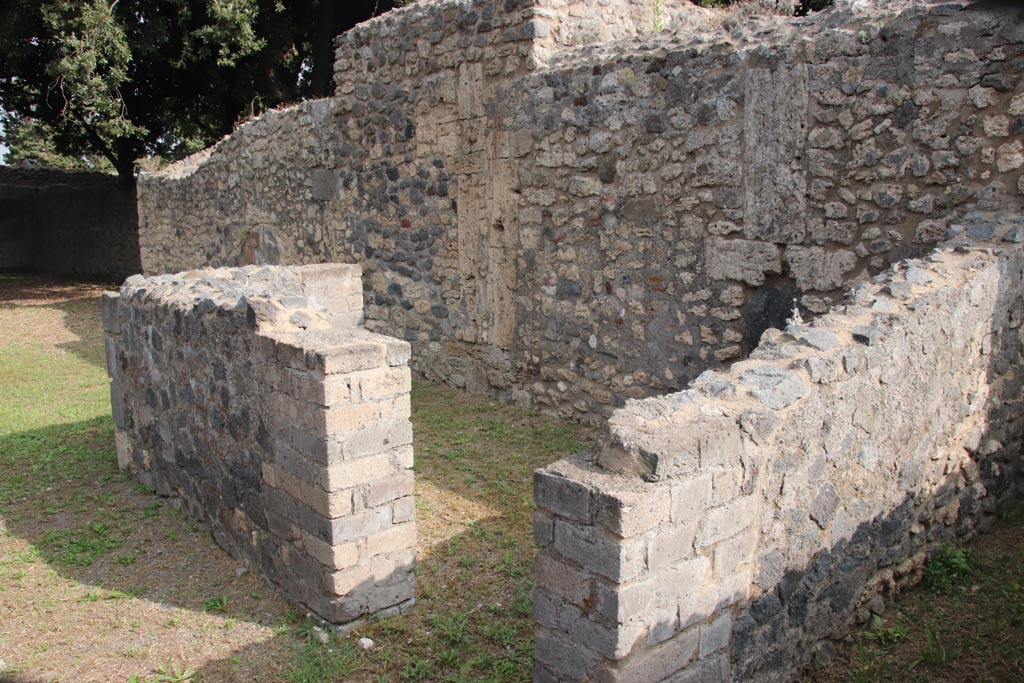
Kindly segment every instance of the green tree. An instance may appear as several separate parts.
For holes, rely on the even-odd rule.
[[[136,162],[147,155],[179,158],[208,145],[232,130],[238,120],[283,103],[331,94],[334,37],[359,22],[399,4],[401,0],[59,0],[9,0],[0,7],[0,116],[4,123],[3,143],[11,149],[8,161],[96,167],[109,163],[126,187],[134,184]]]

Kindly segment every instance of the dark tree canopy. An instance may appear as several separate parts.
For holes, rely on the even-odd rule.
[[[0,4],[0,118],[4,123],[3,142],[11,149],[10,160],[57,165],[112,166],[127,186],[133,184],[136,161],[151,154],[177,159],[208,145],[232,130],[238,120],[280,104],[331,94],[334,37],[362,21],[404,3],[398,0],[10,0]]]

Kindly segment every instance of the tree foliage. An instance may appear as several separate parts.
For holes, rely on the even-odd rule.
[[[12,161],[98,166],[102,159],[116,169],[125,184],[132,184],[137,160],[150,154],[175,159],[204,147],[232,130],[237,121],[279,104],[330,94],[334,37],[359,22],[399,4],[399,0],[113,0],[9,0],[0,6],[0,116],[4,123],[3,139]]]

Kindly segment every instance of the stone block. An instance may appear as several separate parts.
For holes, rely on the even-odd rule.
[[[748,599],[753,575],[752,568],[748,565],[740,565],[736,571],[731,574],[705,586],[706,593],[700,597],[700,601],[705,601],[703,607],[707,615],[709,606],[711,610],[735,604]],[[681,600],[680,607],[682,617],[683,604]]]
[[[670,677],[663,683],[725,683],[730,680],[730,670],[728,653],[720,653],[704,658]]]
[[[325,521],[323,538],[332,545],[342,543],[353,542],[390,527],[392,523],[392,510],[388,505],[376,508],[367,509],[345,516]]]
[[[542,511],[536,510],[533,516],[534,544],[538,546],[543,547],[553,544],[554,540],[554,518]]]
[[[368,485],[365,495],[365,507],[376,507],[393,500],[412,495],[414,486],[414,475],[412,471],[407,470],[396,473],[382,481],[373,482]]]
[[[394,451],[399,447],[411,445],[412,441],[412,427],[408,420],[397,420],[386,424],[377,423],[354,432],[338,435],[336,442],[339,446],[340,455],[347,460],[353,460],[374,455],[387,450]]]
[[[711,564],[706,556],[699,556],[678,561],[674,565],[654,572],[640,580],[621,585],[596,584],[594,591],[584,596],[585,604],[596,604],[598,612],[609,621],[622,624],[632,621],[648,621],[647,614],[672,609],[687,596],[701,593],[711,575]]]
[[[132,448],[130,436],[124,429],[116,428],[114,434],[115,444],[115,448],[119,469],[126,470],[132,462]]]
[[[399,474],[395,469],[389,453],[385,452],[362,458],[334,463],[327,467],[326,488],[330,493],[367,484],[371,482],[389,483],[391,478]]]
[[[348,595],[360,589],[369,589],[374,580],[374,572],[373,567],[358,565],[324,573],[323,584],[324,590],[331,594],[341,596]]]
[[[673,604],[667,607],[656,609],[650,612],[646,620],[647,624],[647,644],[652,645],[663,642],[673,636],[679,629],[678,604]]]
[[[692,628],[678,634],[674,637],[657,645],[644,649],[630,657],[619,666],[607,665],[600,668],[595,679],[599,683],[636,683],[640,681],[662,681],[685,668],[696,657],[699,643],[699,628]]]
[[[112,381],[110,385],[110,399],[113,422],[116,428],[123,431],[129,428],[124,389],[120,381]]]
[[[554,548],[565,557],[576,561],[595,573],[616,581],[627,581],[637,576],[644,570],[646,558],[646,542],[642,540],[638,541],[621,541],[594,526],[582,526],[556,518]]]
[[[595,599],[600,581],[591,573],[567,563],[552,551],[548,550],[539,553],[535,561],[534,572],[535,585],[542,588],[564,600],[579,607],[583,606],[589,601]]]
[[[320,515],[328,519],[340,517],[350,514],[354,510],[353,491],[347,488],[329,492],[324,485],[318,483],[307,485],[300,483],[299,489],[301,498],[309,507]]]
[[[709,473],[694,476],[690,478],[673,481],[671,487],[671,520],[676,524],[687,522],[697,522],[706,508],[710,506],[713,488],[713,475]]]
[[[648,551],[648,567],[650,571],[655,572],[671,567],[681,560],[692,558],[695,553],[695,545],[699,524],[694,520],[682,524],[663,527],[650,539]]]
[[[593,521],[592,496],[591,487],[556,473],[542,469],[534,472],[533,480],[534,500],[539,507],[559,516],[587,524]]]
[[[829,291],[846,285],[849,280],[847,274],[856,269],[859,261],[853,252],[846,250],[831,251],[821,247],[789,246],[785,252],[785,261],[788,271],[796,282],[798,288],[803,291]]]
[[[306,410],[314,410],[331,404],[325,400],[325,384],[319,376],[303,371],[289,369],[279,370],[280,376],[275,385],[279,391],[286,393],[301,404],[309,406]]]
[[[366,557],[371,559],[379,555],[410,550],[415,550],[417,536],[416,525],[411,522],[401,524],[397,524],[366,537],[365,542]]]
[[[532,592],[533,606],[533,613],[536,624],[543,628],[554,630],[560,629],[560,619],[565,603],[559,600],[556,596],[552,595],[540,587],[535,587]]]
[[[712,621],[699,627],[700,638],[699,649],[699,656],[702,660],[707,658],[714,653],[723,651],[729,646],[732,628],[732,616],[730,612],[726,611],[721,613]]]
[[[341,436],[375,427],[385,426],[390,427],[399,420],[407,420],[409,416],[408,395],[403,399],[393,399],[364,403],[331,407],[324,410],[323,417],[325,424],[325,429],[328,434]]]
[[[671,491],[665,486],[646,486],[637,490],[620,490],[613,492],[606,492],[595,496],[595,517],[598,523],[619,538],[630,538],[646,532],[657,527],[670,519],[671,509]]]
[[[728,469],[717,470],[712,473],[713,485],[713,492],[711,505],[715,506],[726,503],[739,497],[743,486],[744,470],[741,468],[732,468]]]
[[[793,162],[801,157],[806,146],[805,131],[809,124],[807,119],[809,98],[808,67],[801,63],[787,64],[779,63],[770,68],[752,64],[744,70],[743,153],[745,162],[744,189],[745,237],[776,243],[802,242],[805,234],[807,182],[802,166]],[[811,134],[812,146],[822,148],[834,146],[823,142],[816,129]]]
[[[103,331],[108,335],[121,335],[120,306],[120,295],[116,292],[107,291],[102,293],[101,304],[101,310]]]
[[[368,370],[357,371],[348,375],[349,384],[354,395],[366,402],[402,397],[407,398],[411,388],[411,376],[407,367],[396,367],[387,366]]]
[[[307,352],[303,349],[303,355],[306,362],[305,366],[314,371],[321,372],[326,375],[342,374],[377,368],[386,363],[386,349],[383,344],[365,341],[353,341],[345,344],[321,349],[314,349]]]
[[[698,548],[705,548],[727,538],[734,536],[747,529],[758,522],[761,505],[759,500],[754,496],[745,496],[726,504],[709,510],[701,521],[698,542]]]
[[[707,470],[713,468],[728,468],[737,466],[741,461],[744,449],[740,433],[740,427],[734,419],[728,418],[719,419],[707,417],[700,419],[696,426],[699,432],[697,444],[701,470]]]
[[[736,280],[757,286],[764,284],[766,274],[782,272],[781,250],[774,244],[748,240],[712,238],[706,241],[707,246],[705,254],[706,271],[709,278],[716,280]]]
[[[560,681],[585,681],[592,680],[598,663],[602,658],[578,642],[574,642],[564,635],[559,635],[549,629],[539,629],[536,634],[535,643],[535,658],[537,663],[549,670],[556,672]]]
[[[708,616],[731,602],[724,602],[719,599],[718,584],[706,581],[698,586],[692,586],[691,590],[679,596],[678,601],[679,620],[680,628],[684,629],[690,626],[704,622]]]
[[[332,545],[303,530],[302,535],[303,547],[307,553],[327,568],[337,570],[354,566],[358,563],[360,555],[357,542]]]
[[[299,344],[278,339],[273,345],[275,362],[284,367],[299,370],[307,370],[306,353],[306,349]]]
[[[734,574],[739,566],[749,564],[752,560],[752,556],[758,542],[758,531],[753,527],[730,538],[718,542],[713,548],[713,558],[714,577],[723,578]]]
[[[408,364],[411,356],[411,345],[405,341],[386,337],[384,343],[386,348],[385,353],[385,361],[389,367],[404,366]]]
[[[1024,146],[1019,139],[1015,139],[1010,142],[999,145],[996,150],[995,158],[998,172],[1004,173],[1020,169],[1024,164]]]
[[[392,521],[396,524],[415,520],[416,515],[415,502],[412,496],[408,496],[397,500],[392,504]]]

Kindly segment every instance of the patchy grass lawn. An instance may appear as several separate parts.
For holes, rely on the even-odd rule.
[[[419,530],[417,607],[406,615],[366,624],[345,638],[326,638],[252,574],[235,572],[239,565],[213,543],[209,534],[117,470],[99,316],[99,286],[26,276],[0,276],[0,680],[21,683],[44,681],[277,681],[288,682],[349,681],[529,681],[532,667],[531,569],[533,560],[531,482],[532,470],[586,446],[594,435],[587,428],[538,416],[441,387],[415,383],[413,397]],[[356,645],[361,636],[375,641],[368,651]]]
[[[1024,510],[1017,510],[1003,518],[996,530],[977,537],[966,547],[946,546],[927,565],[923,583],[899,597],[883,616],[875,617],[869,628],[857,632],[838,651],[833,663],[826,669],[811,672],[804,680],[825,683],[897,683],[1018,683],[1024,680]]]

